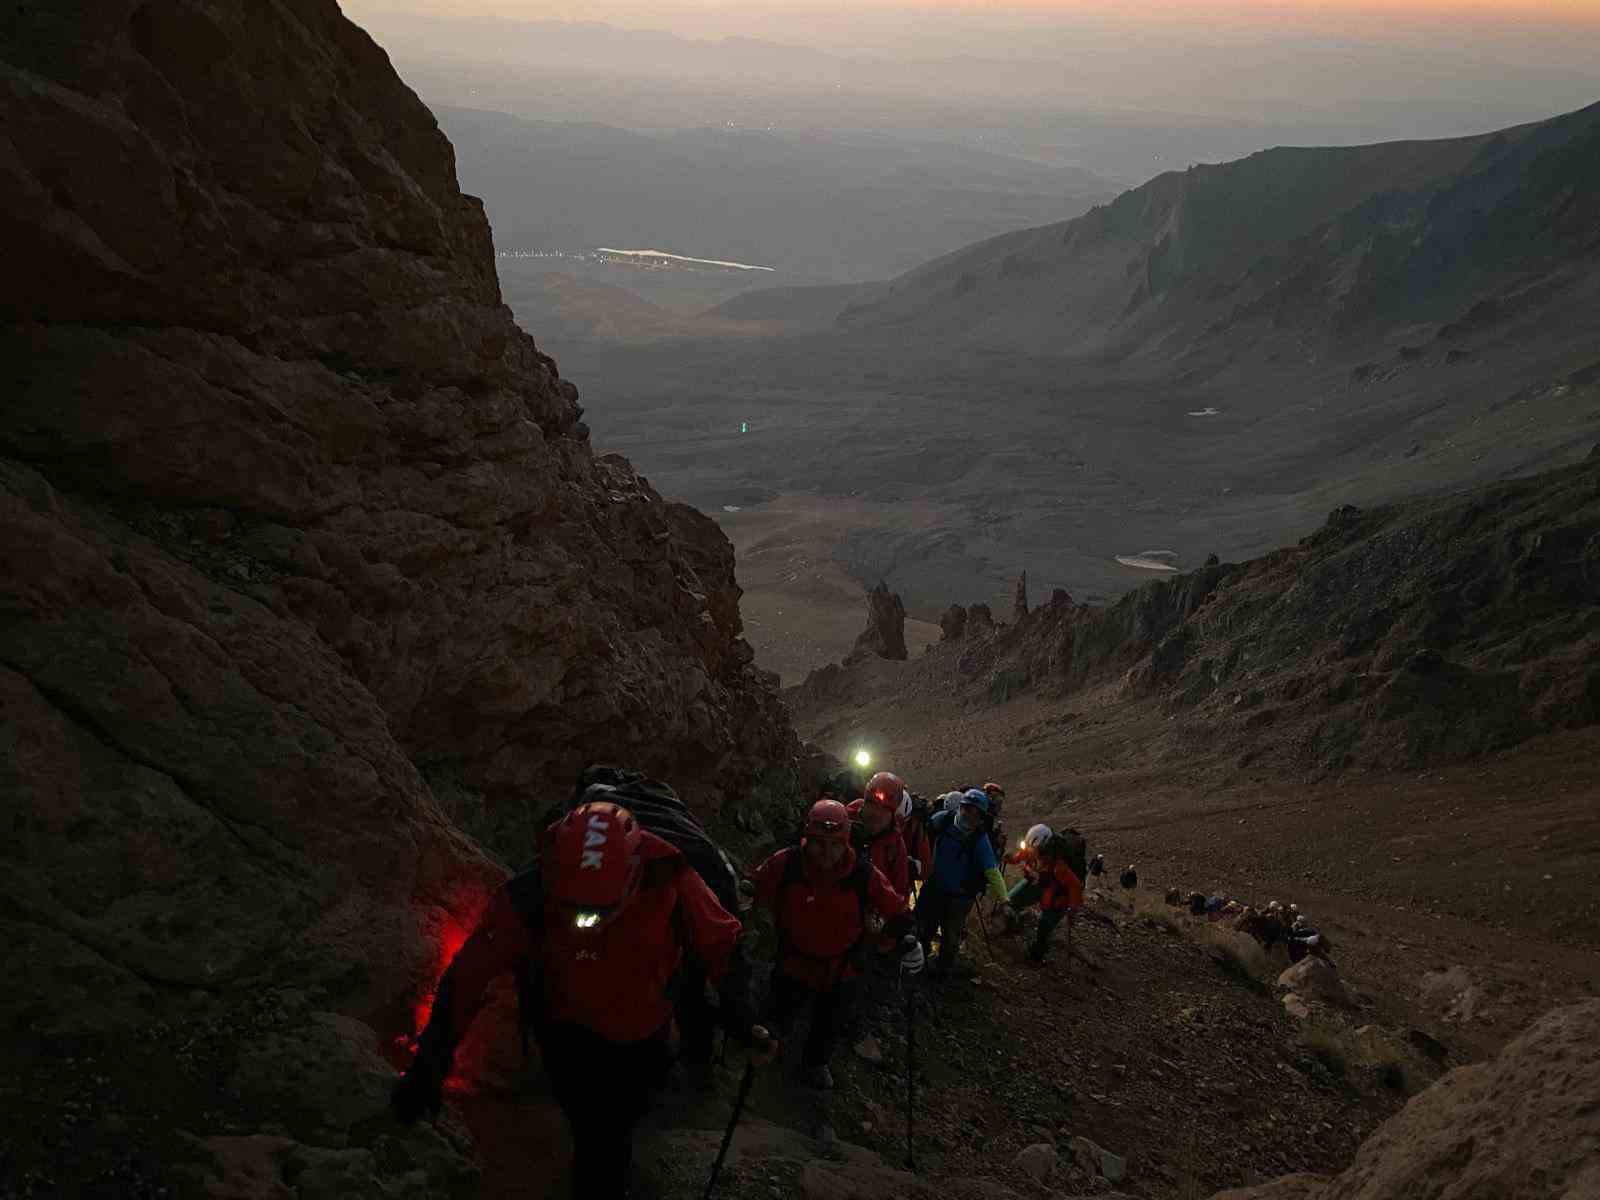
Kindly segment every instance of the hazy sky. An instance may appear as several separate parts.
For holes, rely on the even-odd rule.
[[[1166,28],[1178,24],[1382,35],[1397,28],[1423,26],[1439,32],[1534,30],[1558,27],[1600,30],[1600,0],[848,0],[646,0],[363,0],[362,7],[389,7],[468,15],[613,22],[703,36],[779,32],[786,39],[838,45],[863,32],[875,37],[892,25],[910,39],[920,31],[906,21],[907,10],[970,26],[1011,27],[1090,20]]]
[[[938,103],[1078,108],[1138,110],[1278,121],[1343,121],[1355,137],[1450,136],[1536,119],[1600,101],[1600,0],[736,0],[342,0],[351,16],[367,25],[413,71],[453,58],[593,69],[611,46],[620,56],[610,65],[628,86],[675,68],[688,84],[739,75],[752,92],[797,80],[849,95],[918,93]],[[698,40],[703,54],[634,39],[633,57],[617,38],[578,45],[571,34],[481,27],[458,38],[447,30],[486,17],[527,21],[583,21]],[[734,35],[829,52],[828,64],[721,51],[705,41]],[[516,105],[514,110],[537,116],[641,125],[607,106],[589,112],[567,94],[565,106]],[[946,63],[957,55],[968,61],[953,70]]]

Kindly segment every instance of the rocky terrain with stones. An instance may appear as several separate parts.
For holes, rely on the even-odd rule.
[[[376,44],[327,0],[23,0],[0,15],[6,153],[0,208],[10,268],[0,284],[0,557],[0,776],[8,823],[0,930],[9,951],[0,1098],[0,1195],[8,1197],[426,1198],[571,1195],[565,1130],[536,1066],[518,1053],[505,1002],[479,1022],[441,1122],[401,1128],[387,1099],[440,972],[548,807],[587,760],[618,757],[670,778],[741,857],[775,845],[834,741],[871,734],[913,779],[1010,769],[1017,816],[1073,814],[1109,850],[1152,854],[1146,874],[1250,881],[1222,813],[1202,802],[1177,819],[1208,822],[1207,865],[1178,861],[1152,814],[1115,807],[1139,788],[1178,806],[1170,759],[1246,765],[1261,821],[1283,782],[1356,770],[1473,770],[1484,788],[1517,752],[1566,770],[1557,807],[1521,814],[1560,890],[1588,871],[1590,826],[1572,815],[1592,793],[1594,464],[1433,507],[1337,514],[1323,533],[1267,561],[1203,569],[1101,611],[1018,595],[1010,625],[969,606],[928,655],[907,654],[903,607],[886,587],[833,697],[808,684],[791,713],[743,638],[732,547],[707,516],[664,499],[623,459],[591,450],[576,389],[502,306],[483,208],[458,189],[451,147]],[[1383,913],[1399,872],[1363,872],[1369,907],[1327,905],[1345,953],[1336,980],[1295,975],[1134,895],[1098,888],[1075,953],[1030,974],[1007,939],[985,942],[978,978],[920,1012],[924,1141],[915,1176],[901,1170],[902,996],[886,994],[826,1116],[839,1136],[822,1146],[776,1070],[765,1078],[723,1190],[726,1196],[1198,1196],[1246,1184],[1260,1197],[1583,1196],[1595,1187],[1600,1013],[1577,999],[1593,953],[1593,910],[1567,889],[1478,918],[1424,877],[1413,914]],[[661,1197],[697,1195],[733,1084],[730,1062],[711,1093],[663,1107],[647,1186]],[[1519,941],[1500,976],[1457,948],[1473,933]],[[1535,859],[1503,835],[1511,804],[1462,858],[1502,845],[1524,873]],[[1308,895],[1317,884],[1308,858],[1276,867]],[[1566,954],[1530,979],[1543,946]]]

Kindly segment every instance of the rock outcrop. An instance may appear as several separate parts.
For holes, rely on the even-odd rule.
[[[940,619],[941,635],[941,642],[949,642],[961,640],[965,636],[967,619],[967,610],[959,604],[951,604],[942,615]]]
[[[502,870],[451,824],[456,816],[507,858],[524,856],[534,820],[592,758],[628,760],[672,779],[707,814],[794,746],[775,688],[742,640],[731,548],[709,518],[662,500],[625,460],[592,454],[575,391],[501,304],[484,210],[457,188],[451,147],[380,49],[329,0],[21,2],[0,17],[6,164],[0,172],[0,353],[6,388],[0,415],[0,782],[8,801],[0,929],[18,963],[0,1006],[10,1029],[82,1037],[220,1015],[266,987],[295,989],[327,1012],[285,1016],[289,1030],[353,1016],[396,1034]],[[53,1060],[48,1042],[15,1050],[43,1072]]]
[[[904,632],[905,612],[900,596],[889,591],[885,583],[881,581],[867,595],[867,625],[844,662],[848,665],[873,657],[905,662],[908,655]]]
[[[1060,695],[1117,681],[1128,695],[1149,695],[1207,726],[1207,744],[1218,753],[1328,774],[1353,767],[1407,769],[1477,758],[1555,730],[1587,728],[1600,722],[1600,635],[1593,619],[1600,593],[1600,456],[1580,463],[1447,496],[1419,498],[1368,510],[1343,505],[1300,543],[1241,563],[1221,562],[1150,583],[1108,605],[1076,605],[1064,591],[1009,625],[998,627],[983,604],[945,614],[946,642],[960,629],[958,676],[983,682],[980,704],[995,699],[989,682],[1005,676],[1008,695],[1027,686]]]
[[[1013,619],[1019,622],[1027,617],[1029,613],[1029,608],[1027,588],[1027,574],[1024,570],[1019,576],[1015,585],[1013,603]]]
[[[983,637],[991,636],[995,631],[996,627],[992,613],[988,605],[983,603],[978,603],[968,607],[967,612],[966,627],[968,634],[972,636]]]
[[[1424,1196],[1442,1200],[1475,1200],[1480,1197],[1526,1200],[1600,1195],[1600,1041],[1600,1001],[1591,1001],[1543,1016],[1492,1061],[1459,1068],[1416,1097],[1366,1140],[1349,1169],[1330,1180],[1304,1176],[1263,1187],[1225,1192],[1217,1200],[1404,1200]]]

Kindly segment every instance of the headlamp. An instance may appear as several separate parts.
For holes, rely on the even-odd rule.
[[[853,757],[855,764],[859,767],[864,769],[871,765],[872,757],[868,750],[861,748],[856,750]]]
[[[576,928],[586,930],[595,928],[603,918],[603,914],[596,911],[579,911],[574,918],[574,924]]]

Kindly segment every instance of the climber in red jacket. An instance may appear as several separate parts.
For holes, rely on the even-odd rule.
[[[904,897],[909,895],[910,883],[909,857],[904,841],[894,825],[905,789],[901,780],[889,772],[879,772],[869,782],[862,797],[849,804],[848,811],[853,821],[852,841],[857,851],[865,850],[872,864],[880,870],[897,893]]]
[[[779,938],[778,960],[772,975],[771,1011],[778,1030],[788,1029],[808,998],[813,1002],[811,1028],[801,1056],[805,1081],[820,1090],[833,1087],[829,1064],[835,1030],[852,996],[851,985],[860,972],[860,958],[869,930],[869,916],[875,913],[884,920],[884,933],[898,942],[912,929],[906,899],[866,857],[850,847],[850,816],[843,803],[825,798],[811,807],[800,846],[779,851],[759,866],[753,874],[757,902],[773,910]],[[906,946],[900,964],[909,974],[922,970],[921,945]]]
[[[1040,909],[1040,918],[1034,941],[1028,952],[1028,960],[1036,965],[1042,963],[1052,933],[1063,919],[1071,920],[1083,908],[1083,881],[1071,867],[1065,853],[1066,841],[1044,824],[1036,824],[1027,831],[1017,851],[1006,856],[1006,862],[1021,864],[1025,878],[1011,889],[1004,912],[1009,926],[1014,930],[1020,926],[1020,912],[1036,902]]]
[[[436,1111],[455,1049],[483,1004],[487,984],[504,973],[522,969],[537,1010],[532,1022],[554,1094],[571,1124],[574,1143],[574,1194],[607,1199],[626,1195],[635,1126],[671,1067],[672,984],[687,956],[693,955],[720,993],[722,1022],[732,1038],[752,1047],[758,1066],[770,1061],[776,1050],[765,1029],[752,1024],[748,976],[738,944],[741,928],[675,847],[642,829],[626,809],[609,801],[581,805],[545,832],[540,871],[519,876],[502,889],[442,977],[415,1061],[395,1091],[394,1108],[404,1122]]]

